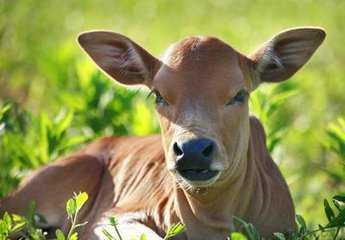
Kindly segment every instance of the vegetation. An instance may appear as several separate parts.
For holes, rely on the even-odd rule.
[[[6,212],[0,220],[0,240],[7,240],[11,235],[12,237],[15,233],[23,237],[20,239],[40,240],[51,239],[51,236],[48,237],[48,233],[39,228],[37,224],[44,222],[44,218],[38,215],[35,211],[35,204],[31,203],[29,207],[28,212],[26,217],[15,215],[17,214],[11,214],[11,215]],[[88,198],[87,193],[83,192],[84,193],[75,194],[72,198],[67,201],[66,206],[66,210],[68,218],[71,222],[71,226],[66,237],[61,229],[57,229],[54,235],[54,239],[61,240],[78,240],[78,233],[76,229],[83,226],[87,224],[87,222],[82,223],[78,223],[78,214]]]
[[[189,35],[212,35],[220,37],[242,51],[247,53],[282,29],[302,25],[316,25],[324,27],[328,33],[325,43],[303,70],[287,82],[279,85],[264,85],[251,95],[251,111],[262,120],[268,135],[267,145],[289,184],[298,213],[305,218],[297,217],[300,228],[297,237],[304,239],[331,238],[345,238],[342,230],[338,230],[344,223],[343,199],[345,191],[345,120],[344,101],[345,77],[343,70],[345,58],[344,35],[345,23],[345,2],[340,0],[323,1],[291,0],[277,2],[273,0],[241,1],[214,0],[198,2],[178,0],[168,3],[162,0],[140,0],[112,1],[70,0],[63,3],[54,0],[38,1],[31,0],[15,1],[0,0],[0,198],[9,193],[31,169],[35,169],[102,135],[125,135],[129,134],[144,135],[159,131],[151,103],[144,88],[126,89],[103,76],[78,48],[75,39],[79,32],[95,28],[110,29],[127,35],[158,56],[170,43]],[[30,215],[26,220],[22,217],[5,215],[2,219],[0,231],[16,231],[25,225],[29,229],[33,229]],[[31,230],[31,234],[39,236],[43,233]],[[236,232],[232,239],[243,239]],[[256,233],[248,224],[250,231]],[[284,239],[278,234],[277,239]]]
[[[336,239],[341,236],[345,226],[345,195],[339,195],[333,197],[332,201],[334,206],[332,208],[326,199],[324,202],[324,208],[328,221],[325,226],[320,225],[315,229],[308,229],[305,221],[302,216],[296,214],[296,222],[298,227],[297,231],[290,234],[278,233],[273,233],[276,240],[291,240],[318,239],[323,238],[332,239]],[[35,204],[30,204],[27,217],[19,216],[15,214],[10,215],[6,211],[0,221],[0,240],[5,240],[14,234],[20,234],[23,239],[42,240],[48,239],[48,233],[38,228],[38,224],[45,220],[35,212]],[[88,198],[87,193],[83,192],[84,193],[74,194],[73,198],[69,199],[66,204],[66,210],[68,218],[71,222],[67,237],[60,228],[55,231],[55,238],[58,240],[78,240],[78,233],[76,229],[87,224],[87,222],[82,223],[78,223],[78,213],[84,205]],[[234,221],[237,227],[237,232],[230,233],[229,238],[233,240],[258,240],[262,239],[260,235],[253,225],[235,216]],[[102,232],[107,240],[123,240],[121,233],[118,228],[118,222],[114,216],[109,218],[109,224],[113,229],[111,234],[105,227]],[[171,226],[163,240],[167,240],[185,231],[185,226],[179,223]],[[138,240],[147,240],[144,232]]]

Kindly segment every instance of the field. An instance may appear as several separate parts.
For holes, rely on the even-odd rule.
[[[94,29],[108,29],[127,35],[158,57],[170,43],[191,35],[210,35],[219,37],[244,53],[250,53],[276,33],[287,28],[306,25],[323,27],[327,32],[326,40],[308,64],[290,80],[282,84],[263,85],[251,95],[251,112],[263,121],[268,137],[268,145],[276,162],[287,180],[294,200],[297,212],[304,217],[310,229],[317,228],[318,224],[325,225],[331,221],[324,212],[324,200],[345,192],[345,93],[345,46],[345,1],[337,0],[330,1],[312,0],[291,1],[257,0],[228,1],[224,0],[203,1],[196,3],[192,1],[135,0],[111,1],[72,0],[63,2],[52,0],[39,1],[29,0],[17,1],[0,0],[0,198],[9,193],[30,170],[35,169],[100,136],[107,135],[145,135],[160,131],[153,110],[153,99],[147,97],[147,89],[140,88],[128,90],[103,76],[79,48],[75,40],[79,32]]]

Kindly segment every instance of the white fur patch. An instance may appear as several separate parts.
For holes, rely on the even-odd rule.
[[[138,239],[143,235],[145,235],[147,239],[152,240],[162,240],[162,238],[151,229],[145,225],[140,223],[134,220],[137,219],[146,218],[146,214],[139,212],[129,213],[122,215],[118,218],[118,223],[117,228],[123,240],[127,240]],[[106,231],[115,239],[119,239],[118,234],[114,226],[110,225],[109,220],[105,216],[96,226],[94,229],[94,232],[98,240],[108,240],[104,233]]]

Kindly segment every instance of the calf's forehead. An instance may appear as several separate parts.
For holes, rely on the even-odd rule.
[[[174,92],[184,94],[191,93],[214,95],[219,98],[226,97],[239,89],[247,86],[247,81],[244,76],[242,63],[241,62],[242,55],[225,43],[218,39],[210,37],[189,37],[169,47],[161,59],[162,64],[153,81],[153,87],[170,95],[174,94]]]

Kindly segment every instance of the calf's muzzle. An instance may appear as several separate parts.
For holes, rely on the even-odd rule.
[[[212,161],[212,157],[215,151],[216,145],[214,141],[210,139],[204,138],[196,138],[179,143],[178,141],[173,144],[173,151],[176,157],[176,171],[184,178],[190,181],[206,181],[216,176],[219,171],[213,170],[210,168]]]

